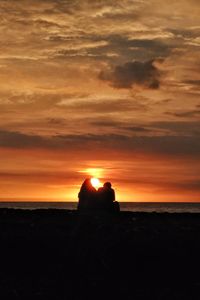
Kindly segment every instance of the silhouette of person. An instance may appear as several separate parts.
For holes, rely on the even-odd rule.
[[[92,186],[90,178],[87,178],[83,183],[79,192],[78,196],[79,200],[78,205],[78,210],[82,211],[86,211],[92,209],[93,209],[94,206],[96,201],[96,196],[97,192],[95,188]]]
[[[106,211],[112,212],[121,210],[120,209],[119,207],[119,203],[116,201],[115,200],[115,192],[110,182],[105,182],[107,183],[104,183],[103,187],[99,188],[98,190],[99,200],[100,208]]]

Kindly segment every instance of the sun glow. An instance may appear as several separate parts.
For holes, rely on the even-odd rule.
[[[100,182],[98,178],[91,178],[91,183],[94,188],[99,188],[100,186]]]
[[[104,169],[100,168],[88,168],[83,170],[77,171],[80,173],[84,173],[95,178],[96,178],[100,177],[99,178],[103,177]]]

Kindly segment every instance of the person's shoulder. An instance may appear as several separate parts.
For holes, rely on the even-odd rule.
[[[103,186],[102,188],[101,186],[99,189],[98,187],[98,192],[100,192],[104,190]]]

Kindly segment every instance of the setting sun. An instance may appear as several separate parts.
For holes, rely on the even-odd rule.
[[[94,188],[99,188],[100,186],[100,182],[98,178],[91,178],[91,183]]]

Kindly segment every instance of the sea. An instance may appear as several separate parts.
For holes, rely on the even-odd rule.
[[[120,202],[120,211],[139,212],[154,212],[161,213],[165,212],[170,213],[200,213],[200,203],[182,202],[177,203],[165,202]],[[41,202],[28,202],[22,201],[24,202],[0,202],[0,208],[24,209],[32,210],[39,209],[58,209],[77,210],[77,202],[47,202],[49,201]]]

